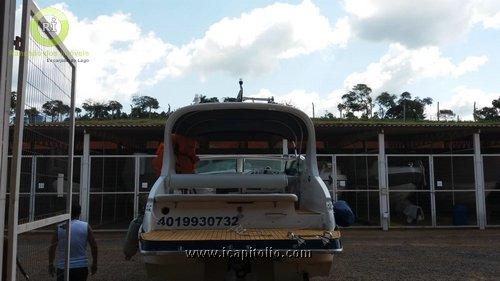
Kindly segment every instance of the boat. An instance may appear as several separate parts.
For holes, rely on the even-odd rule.
[[[245,280],[304,281],[316,276],[329,276],[334,254],[342,251],[341,237],[334,216],[334,205],[328,189],[320,178],[317,166],[315,132],[312,121],[304,112],[292,107],[272,103],[227,102],[190,105],[175,111],[166,121],[161,173],[151,190],[147,200],[144,216],[138,230],[139,248],[150,280]],[[283,147],[283,154],[274,156],[234,154],[228,155],[197,155],[201,147],[209,147],[210,142],[232,142],[265,141]]]

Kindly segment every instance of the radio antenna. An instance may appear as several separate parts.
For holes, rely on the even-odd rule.
[[[239,82],[240,89],[237,97],[237,99],[238,102],[243,102],[243,81],[240,77]]]

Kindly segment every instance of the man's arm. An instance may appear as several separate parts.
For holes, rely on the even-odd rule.
[[[91,274],[93,275],[96,273],[97,269],[97,263],[98,251],[97,244],[94,237],[92,229],[89,224],[88,229],[88,236],[87,234],[88,242],[89,244],[91,249],[92,259]]]
[[[57,246],[58,242],[58,231],[56,227],[56,230],[52,237],[51,242],[51,244],[49,248],[49,263],[48,267],[49,273],[52,277],[53,276],[55,272],[54,262],[56,251]]]

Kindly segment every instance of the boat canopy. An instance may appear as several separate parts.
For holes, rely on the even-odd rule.
[[[279,111],[248,108],[229,108],[227,109],[193,111],[178,118],[172,128],[172,134],[179,135],[198,140],[247,140],[254,139],[258,140],[274,138],[286,139],[290,141],[294,141],[299,148],[303,141],[307,139],[307,128],[305,122],[295,115],[287,112]]]

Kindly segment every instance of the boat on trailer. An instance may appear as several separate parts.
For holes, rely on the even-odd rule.
[[[307,280],[315,276],[329,276],[334,253],[342,251],[340,233],[336,227],[333,203],[326,186],[319,176],[316,158],[315,130],[312,122],[306,114],[296,108],[270,103],[235,102],[196,104],[179,109],[168,118],[165,129],[164,151],[160,176],[152,188],[146,204],[144,217],[138,233],[139,249],[145,263],[148,276],[151,280],[229,280]],[[270,148],[280,147],[284,153],[275,156],[245,155],[238,154],[202,156],[196,154],[200,147],[210,148],[210,143],[225,142],[248,143],[253,142],[266,142]]]

